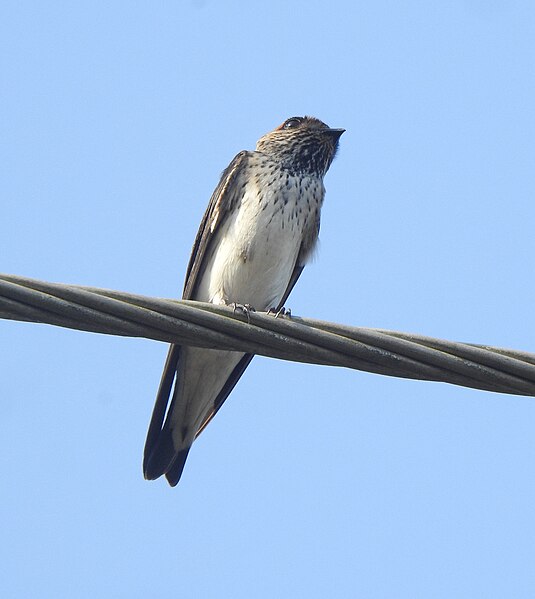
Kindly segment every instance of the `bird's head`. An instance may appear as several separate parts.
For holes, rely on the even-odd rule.
[[[291,117],[273,131],[263,136],[257,143],[256,150],[267,155],[281,163],[282,167],[296,174],[302,173],[323,177],[327,171],[337,151],[339,138],[345,130],[331,128],[321,121],[313,117],[307,116],[303,117]]]

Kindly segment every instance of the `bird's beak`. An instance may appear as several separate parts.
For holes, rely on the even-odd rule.
[[[341,135],[345,132],[345,129],[341,128],[330,128],[323,131],[330,136],[335,140],[338,140]]]

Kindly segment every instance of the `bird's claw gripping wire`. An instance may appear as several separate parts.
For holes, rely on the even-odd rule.
[[[283,306],[279,309],[273,308],[273,307],[268,310],[267,314],[270,315],[272,314],[277,318],[281,316],[284,316],[288,318],[291,318],[291,309],[288,308],[288,309]]]
[[[247,321],[249,325],[250,323],[250,313],[256,311],[254,307],[253,307],[249,304],[242,304],[234,302],[229,305],[233,308],[233,313],[241,312],[242,313],[247,317]]]

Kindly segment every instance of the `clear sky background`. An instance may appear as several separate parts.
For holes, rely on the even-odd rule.
[[[1,198],[0,271],[52,281],[98,286],[163,297],[179,297],[193,237],[220,173],[240,149],[253,149],[257,139],[289,116],[311,114],[347,131],[327,180],[318,258],[308,266],[288,304],[296,314],[349,324],[421,333],[444,338],[534,351],[535,5],[531,0],[216,2],[29,2],[4,0],[0,9],[0,188]],[[535,399],[495,394],[440,384],[401,380],[346,370],[256,358],[223,409],[195,444],[178,488],[142,479],[142,447],[166,351],[161,343],[77,332],[41,325],[0,321],[0,365],[0,595],[11,598],[196,597],[531,598],[535,596]]]

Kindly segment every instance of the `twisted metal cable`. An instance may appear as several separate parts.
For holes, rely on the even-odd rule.
[[[233,350],[293,361],[351,368],[390,376],[444,382],[491,391],[520,395],[535,396],[535,353],[448,341],[418,335],[383,330],[347,326],[298,317],[278,318],[262,313],[241,314],[228,307],[193,301],[161,299],[110,290],[45,282],[13,275],[0,275],[0,318],[49,324],[75,329],[122,336],[141,337],[167,342],[217,349]]]

